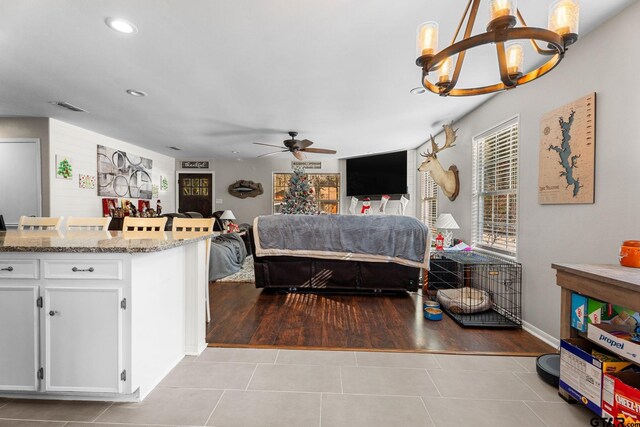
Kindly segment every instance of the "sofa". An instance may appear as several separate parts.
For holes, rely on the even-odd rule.
[[[405,261],[387,256],[387,262],[383,261],[384,255],[350,253],[346,255],[342,253],[333,259],[322,251],[304,250],[287,249],[280,255],[276,251],[259,247],[261,243],[259,218],[256,218],[253,226],[249,231],[251,250],[254,262],[255,282],[257,288],[273,289],[288,291],[348,291],[376,293],[386,291],[409,291],[414,292],[418,290],[421,269],[428,267],[429,230],[420,222],[412,218],[424,229],[418,231],[419,245],[424,245],[422,261],[401,263]],[[280,219],[274,219],[277,229],[280,222],[296,215],[279,215]],[[325,226],[319,234],[329,234]],[[292,228],[285,224],[280,228],[285,229]],[[305,242],[313,240],[305,237]],[[394,233],[403,233],[397,229]],[[362,238],[361,232],[355,231]]]

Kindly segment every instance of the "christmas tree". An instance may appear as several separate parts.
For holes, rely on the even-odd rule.
[[[288,191],[284,198],[281,209],[281,213],[286,214],[298,214],[317,215],[319,211],[312,186],[305,172],[303,167],[296,166],[290,181]]]

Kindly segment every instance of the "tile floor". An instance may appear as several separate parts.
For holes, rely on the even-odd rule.
[[[142,403],[124,403],[0,400],[0,427],[84,427],[95,426],[110,427],[163,425],[176,426],[256,427],[323,426],[374,427],[379,426],[493,426],[589,426],[592,415],[585,408],[562,401],[555,390],[541,381],[535,372],[535,358],[442,355],[399,353],[312,351],[208,348],[200,357],[186,357]]]

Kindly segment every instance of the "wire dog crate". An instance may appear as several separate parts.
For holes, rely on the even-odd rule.
[[[521,312],[522,298],[521,264],[499,257],[473,251],[440,252],[431,259],[428,277],[428,294],[431,299],[437,299],[444,311],[462,326],[501,328],[522,328]]]

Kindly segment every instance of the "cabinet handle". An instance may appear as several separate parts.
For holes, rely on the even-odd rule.
[[[76,267],[73,267],[72,270],[74,272],[93,272],[94,270],[94,268],[92,267],[87,268],[89,269],[80,269]]]
[[[14,270],[15,269],[11,266],[8,266],[8,267],[0,269],[0,271],[8,271],[10,272]]]
[[[49,315],[52,316],[53,316],[59,312],[51,310],[50,312],[49,310]]]

